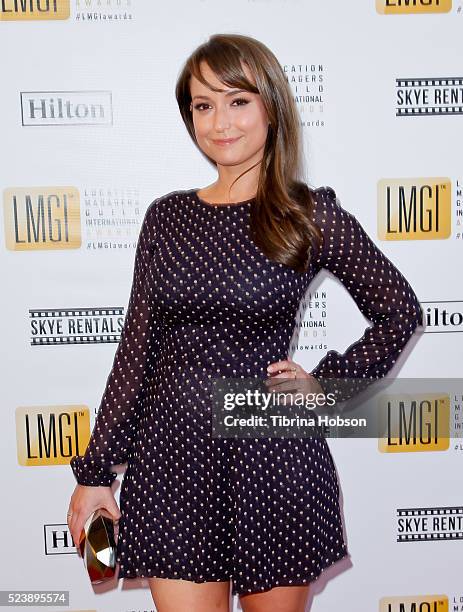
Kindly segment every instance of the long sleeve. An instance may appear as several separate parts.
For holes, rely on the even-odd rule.
[[[109,470],[110,466],[125,463],[137,422],[137,406],[143,387],[144,375],[157,348],[159,326],[154,324],[153,313],[147,294],[147,283],[145,278],[155,246],[157,220],[156,199],[147,209],[140,231],[135,255],[132,285],[128,305],[120,338],[88,445],[83,456],[76,455],[71,458],[70,464],[78,484],[90,486],[110,486],[117,474]]]
[[[335,191],[330,186],[319,189],[316,204],[318,219],[324,238],[323,246],[318,257],[318,266],[328,270],[341,281],[355,301],[362,314],[373,324],[365,330],[362,337],[355,342],[342,354],[331,349],[311,372],[320,382],[325,391],[334,391],[339,402],[349,399],[376,379],[383,378],[393,366],[417,327],[423,325],[423,313],[417,297],[407,280],[370,238],[354,215],[343,209],[337,200]],[[370,379],[356,382],[352,379]],[[338,379],[350,379],[345,383]]]

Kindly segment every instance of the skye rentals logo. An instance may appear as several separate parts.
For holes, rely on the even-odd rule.
[[[79,191],[74,187],[52,187],[8,188],[3,191],[4,219],[5,242],[8,249],[14,251],[28,251],[58,249],[76,249],[81,247],[81,220]]]
[[[72,456],[84,454],[90,438],[90,416],[88,407],[80,406],[39,406],[17,407],[16,414],[17,456],[19,465],[27,466],[64,465],[68,464]]]
[[[438,542],[463,539],[463,507],[450,507],[435,507],[401,508],[397,508],[397,543],[404,543]]]
[[[44,308],[30,309],[30,331],[31,335],[30,342],[31,346],[60,346],[74,344],[84,344],[119,343],[124,321],[124,309],[120,307],[94,307],[84,308],[80,307],[70,308]]]
[[[440,240],[449,238],[451,233],[451,180],[446,177],[431,178],[382,179],[378,181],[378,237],[382,240],[388,241],[421,240]]]
[[[70,0],[0,0],[0,21],[23,20],[64,20],[69,18],[70,14]]]
[[[445,595],[417,595],[413,596],[393,596],[380,598],[379,612],[448,612],[449,608],[449,598]]]
[[[445,13],[451,11],[452,7],[452,0],[376,0],[376,9],[378,13],[386,15],[416,14],[429,13]]]
[[[396,117],[428,117],[452,115],[463,115],[463,77],[436,77],[426,78],[417,77],[413,78],[396,78]]]

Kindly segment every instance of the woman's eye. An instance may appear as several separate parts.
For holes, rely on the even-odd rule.
[[[243,98],[240,98],[233,100],[233,104],[238,103],[239,103],[238,106],[242,106],[248,104],[248,100]],[[206,110],[202,107],[208,107],[209,105],[205,103],[199,103],[194,106],[194,108],[199,111]]]
[[[246,105],[248,102],[249,101],[243,98],[238,98],[240,99],[236,99],[232,102],[234,103],[236,102],[245,103],[243,104],[239,104],[240,106],[242,105]]]

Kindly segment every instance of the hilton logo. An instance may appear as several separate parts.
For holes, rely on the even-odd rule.
[[[45,549],[45,555],[77,554],[77,550],[69,529],[67,525],[63,524],[46,524],[44,527]]]
[[[423,302],[423,308],[425,316],[425,333],[440,333],[463,332],[463,302],[460,300],[450,300],[448,301]]]
[[[439,240],[449,238],[451,231],[451,183],[449,178],[412,178],[408,179],[383,179],[378,181],[378,235],[381,240],[391,241],[418,240]]]
[[[90,419],[88,407],[80,406],[44,406],[42,407],[17,407],[16,412],[16,427],[18,464],[25,466],[58,465],[67,465],[73,455],[82,455],[85,450],[90,438]]]
[[[110,91],[71,91],[67,92],[21,92],[20,97],[21,103],[22,125],[27,126],[90,125],[112,125],[113,120],[112,109],[112,96]]]

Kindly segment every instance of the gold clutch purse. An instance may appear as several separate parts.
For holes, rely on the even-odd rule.
[[[100,584],[113,578],[116,570],[116,552],[117,530],[118,521],[115,521],[111,514],[101,507],[95,511],[88,519],[81,533],[79,544],[79,549],[85,566],[92,584]]]

